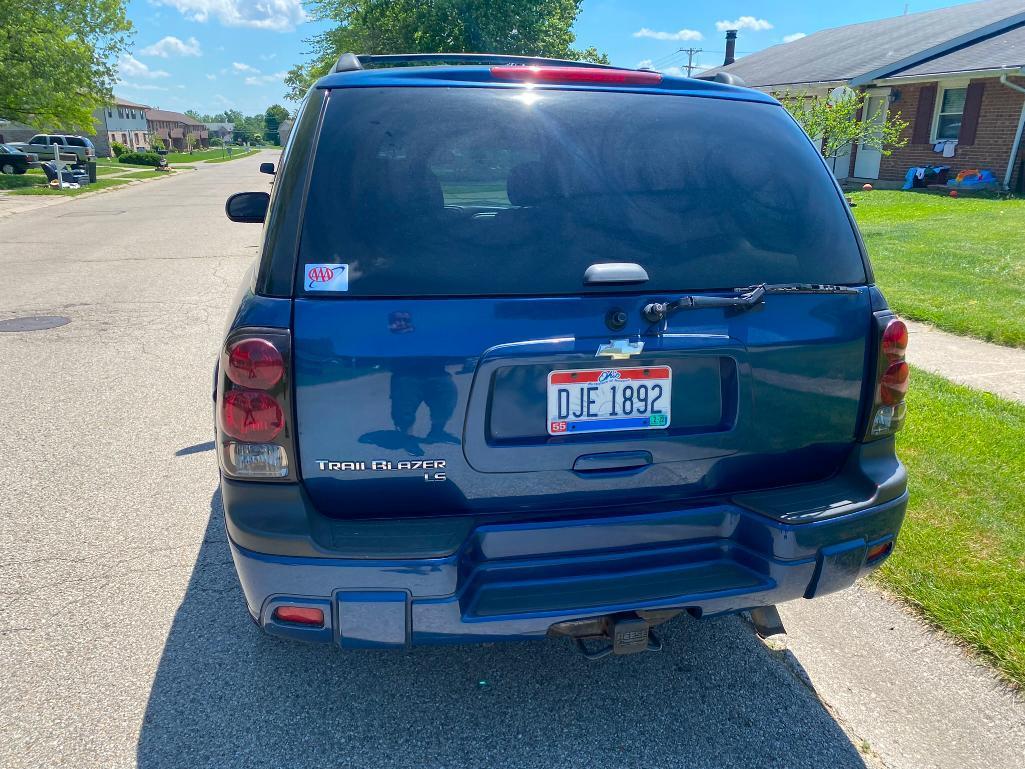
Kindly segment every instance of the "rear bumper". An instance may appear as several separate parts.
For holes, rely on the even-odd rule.
[[[890,480],[877,486],[872,498],[849,512],[815,517],[799,512],[781,520],[758,508],[772,506],[760,494],[756,504],[745,504],[742,498],[687,509],[562,520],[472,525],[461,519],[421,522],[420,551],[400,556],[376,557],[404,533],[366,535],[358,522],[345,524],[348,539],[318,556],[261,553],[241,545],[238,540],[257,541],[252,528],[242,528],[232,514],[232,492],[225,487],[225,511],[231,551],[251,614],[268,633],[358,649],[544,637],[554,623],[639,609],[684,608],[701,616],[813,597],[843,589],[885,560],[867,561],[869,548],[896,539],[907,505],[903,469],[895,459],[889,465]],[[273,609],[280,604],[316,605],[325,611],[326,627],[316,629],[276,622]],[[836,497],[831,507],[842,511],[852,497]],[[285,525],[268,510],[267,525]],[[288,532],[281,532],[280,549],[288,549]],[[353,539],[364,542],[356,549],[347,546]]]

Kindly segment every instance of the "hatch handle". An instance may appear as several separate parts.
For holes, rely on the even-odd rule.
[[[625,452],[609,452],[583,455],[577,458],[573,466],[574,472],[598,472],[619,471],[633,469],[650,465],[653,461],[651,453],[647,451],[627,451]]]
[[[649,276],[643,267],[635,263],[597,263],[589,266],[585,272],[584,277],[584,285],[603,284],[620,284],[643,283],[649,281]]]

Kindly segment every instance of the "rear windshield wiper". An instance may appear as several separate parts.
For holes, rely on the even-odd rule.
[[[787,283],[785,284],[761,284],[737,289],[734,296],[685,295],[669,302],[655,302],[645,305],[642,311],[644,318],[651,323],[659,322],[675,311],[681,309],[697,309],[717,307],[748,309],[762,303],[766,294],[858,294],[857,288],[842,285],[802,283]]]

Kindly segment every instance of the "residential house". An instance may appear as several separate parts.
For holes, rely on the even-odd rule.
[[[154,136],[159,136],[170,149],[182,151],[187,149],[187,137],[191,134],[195,139],[195,147],[206,147],[209,143],[209,131],[205,125],[186,114],[170,111],[155,109],[150,109],[146,112],[150,132]]]
[[[131,150],[144,150],[150,147],[150,134],[146,114],[149,107],[115,96],[114,103],[96,111],[97,132],[93,140],[99,154],[103,156],[109,155],[109,146],[116,142],[124,145]]]
[[[0,143],[15,142],[22,142],[27,141],[32,137],[39,132],[37,129],[19,122],[0,119]]]
[[[221,139],[225,145],[233,141],[234,123],[225,122],[204,123],[211,138],[216,137]]]
[[[1013,188],[1023,184],[1022,130],[1025,123],[1025,2],[1021,0],[985,0],[958,6],[829,29],[749,55],[699,75],[707,79],[721,70],[741,77],[745,84],[771,93],[802,92],[822,98],[845,86],[866,93],[865,115],[899,114],[909,124],[903,135],[909,143],[886,156],[871,147],[856,146],[833,163],[837,177],[894,182],[902,180],[910,166],[947,165],[954,171],[990,168],[1004,185]]]
[[[291,133],[294,123],[293,119],[289,118],[281,122],[278,127],[279,141],[282,147],[286,146],[288,138]]]

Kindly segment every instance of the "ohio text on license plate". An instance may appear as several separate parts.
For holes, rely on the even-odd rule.
[[[548,431],[550,435],[574,433],[668,428],[671,417],[671,369],[666,366],[647,367],[563,370],[549,372],[547,387],[547,405]]]

